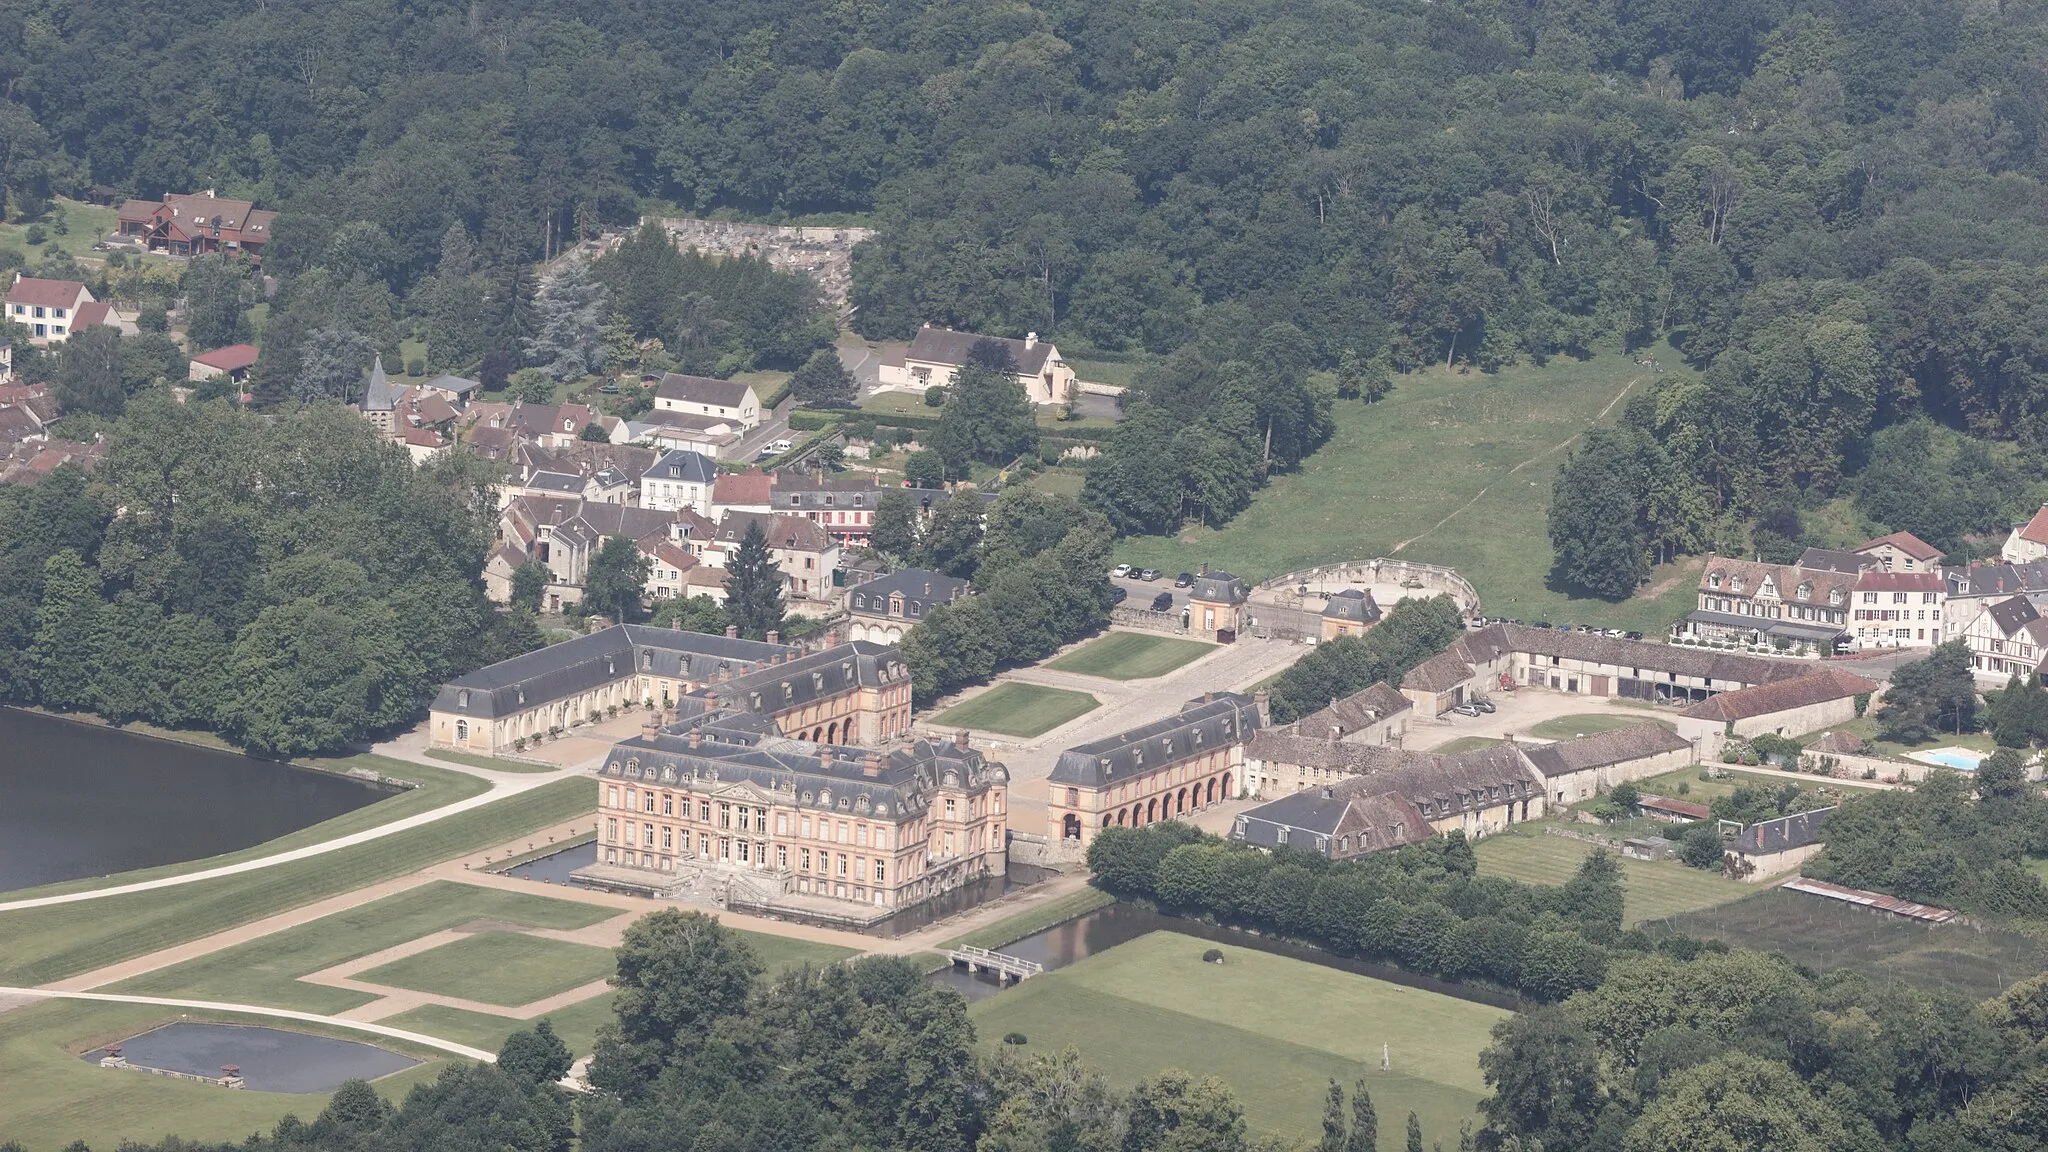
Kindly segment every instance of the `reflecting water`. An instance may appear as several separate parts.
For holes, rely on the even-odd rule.
[[[12,709],[0,708],[0,892],[198,859],[256,845],[383,799],[390,790],[364,781]]]
[[[226,1065],[238,1068],[248,1090],[289,1093],[331,1092],[351,1077],[372,1080],[411,1067],[419,1061],[370,1044],[260,1026],[183,1022],[170,1024],[120,1042],[120,1056],[134,1065],[206,1077],[220,1077]],[[98,1048],[81,1056],[95,1065],[107,1054]],[[107,1075],[146,1075],[137,1071],[109,1069]]]
[[[593,840],[521,864],[507,870],[507,874],[518,878],[556,884],[570,884],[570,872],[597,862],[597,842]]]

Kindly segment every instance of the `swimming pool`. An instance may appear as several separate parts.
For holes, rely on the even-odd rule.
[[[1979,753],[1957,748],[1945,748],[1931,751],[1911,753],[1912,758],[1925,762],[1968,772],[1974,772],[1984,756]]]

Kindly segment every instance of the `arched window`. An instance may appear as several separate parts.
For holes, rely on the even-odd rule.
[[[456,724],[456,736],[457,740],[466,742],[468,739],[468,726],[466,720],[458,720]]]

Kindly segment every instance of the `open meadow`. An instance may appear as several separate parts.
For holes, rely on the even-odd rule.
[[[933,716],[931,723],[947,728],[963,728],[1025,738],[1037,736],[1097,708],[1099,701],[1085,693],[1009,681]]]
[[[1144,679],[1164,675],[1216,650],[1216,646],[1205,642],[1145,632],[1111,632],[1047,664],[1054,670],[1118,680]]]
[[[1256,1133],[1307,1142],[1318,1134],[1328,1081],[1365,1080],[1380,1118],[1380,1149],[1401,1149],[1405,1117],[1411,1109],[1419,1115],[1426,1139],[1455,1148],[1460,1122],[1478,1122],[1474,1111],[1484,1089],[1476,1058],[1507,1011],[1296,960],[1161,930],[978,1001],[970,1010],[982,1044],[994,1050],[1011,1031],[1027,1036],[1026,1052],[1052,1053],[1071,1045],[1121,1089],[1171,1068],[1228,1081]],[[1214,947],[1225,956],[1222,964],[1203,963],[1201,956]],[[1391,1051],[1391,1071],[1379,1069],[1383,1044]]]
[[[1168,571],[1191,571],[1204,562],[1254,581],[1331,562],[1391,556],[1454,567],[1478,588],[1485,614],[1658,632],[1693,607],[1697,562],[1659,568],[1653,575],[1654,592],[1618,604],[1551,591],[1546,582],[1553,561],[1545,523],[1552,483],[1575,438],[1597,422],[1614,418],[1624,400],[1655,378],[1630,355],[1604,353],[1584,362],[1561,358],[1541,367],[1522,363],[1495,374],[1452,374],[1439,368],[1398,377],[1393,392],[1376,404],[1339,400],[1334,435],[1296,472],[1275,477],[1236,518],[1220,530],[1191,526],[1176,537],[1133,537],[1118,541],[1116,559]],[[1661,347],[1652,350],[1673,374],[1687,372],[1678,356]]]
[[[1620,858],[1624,888],[1624,918],[1629,925],[1739,900],[1754,893],[1756,886],[1725,878],[1719,873],[1690,868],[1677,860],[1647,861]],[[1474,848],[1481,876],[1496,876],[1532,884],[1561,885],[1568,881],[1596,844],[1544,833],[1541,825],[1530,823],[1476,841]]]

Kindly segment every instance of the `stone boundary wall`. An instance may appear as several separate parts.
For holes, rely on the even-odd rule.
[[[1164,612],[1155,612],[1148,609],[1118,606],[1111,609],[1111,624],[1145,630],[1166,633],[1174,635],[1185,635],[1188,630],[1181,620],[1180,611]]]
[[[1011,862],[1041,867],[1054,868],[1085,862],[1085,852],[1078,840],[1050,840],[1047,836],[1021,832],[1011,829],[1008,833],[1008,858]]]
[[[1845,779],[1862,779],[1865,769],[1876,769],[1876,780],[1920,781],[1931,771],[1932,766],[1919,762],[1851,754],[1828,753],[1825,757],[1834,761],[1833,771],[1826,776]],[[1800,770],[1820,774],[1820,764],[1823,754],[1805,753],[1800,756]]]
[[[1377,559],[1336,563],[1290,573],[1269,579],[1257,585],[1261,589],[1271,589],[1298,585],[1322,579],[1359,584],[1391,584],[1405,587],[1413,585],[1432,591],[1451,595],[1467,617],[1477,615],[1481,606],[1480,598],[1475,588],[1453,568],[1390,558]]]

